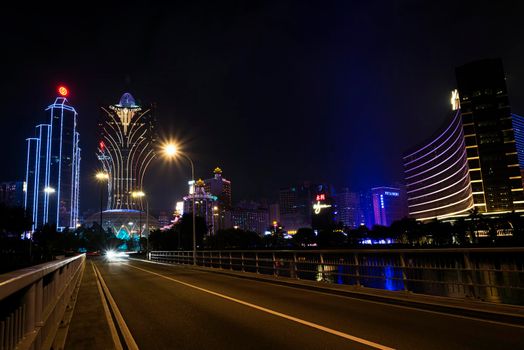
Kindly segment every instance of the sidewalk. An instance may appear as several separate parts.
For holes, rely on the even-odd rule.
[[[77,300],[69,328],[66,340],[65,349],[80,349],[84,350],[93,349],[114,349],[115,347],[111,335],[102,304],[101,297],[98,290],[96,279],[92,266],[92,262],[88,258],[78,294]]]
[[[157,263],[164,265],[177,266],[201,270],[213,273],[228,275],[245,279],[261,281],[295,288],[299,288],[371,301],[391,304],[436,312],[459,315],[465,317],[479,318],[491,321],[515,324],[524,326],[524,306],[501,304],[470,299],[454,298],[419,294],[403,291],[391,291],[352,285],[345,285],[296,279],[292,278],[261,274],[206,267],[194,267],[190,265],[178,265],[163,263]],[[136,260],[156,263],[158,262],[137,259]]]

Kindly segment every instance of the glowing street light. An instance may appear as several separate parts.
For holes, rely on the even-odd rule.
[[[109,180],[109,174],[106,172],[100,171],[95,174],[96,181],[97,180],[100,184],[100,233],[102,233],[103,229],[103,183]]]
[[[172,143],[168,143],[163,146],[163,151],[164,155],[168,158],[174,158],[179,155],[187,159],[191,166],[191,179],[194,187],[195,182],[194,171],[194,166],[193,162],[190,157],[186,154],[179,151],[177,146]],[[193,265],[196,265],[196,236],[195,213],[195,190],[193,187],[192,200],[192,225],[193,247]]]
[[[133,198],[139,198],[141,199],[145,197],[146,199],[146,226],[147,234],[146,239],[147,237],[146,251],[150,250],[149,249],[149,226],[148,222],[149,216],[149,206],[148,201],[146,195],[143,191],[134,191],[130,193]],[[141,212],[140,210],[139,219],[139,234],[140,240],[142,235],[141,218]]]

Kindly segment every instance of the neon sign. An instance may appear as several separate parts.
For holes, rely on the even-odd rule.
[[[317,201],[317,202],[313,204],[314,213],[316,214],[320,214],[321,210],[327,208],[331,207],[332,206],[328,204],[324,204],[319,201]]]
[[[399,196],[399,192],[394,192],[386,191],[383,193],[387,196],[393,196],[397,197]]]
[[[68,94],[68,89],[64,86],[59,86],[58,88],[58,92],[61,96],[66,97]]]
[[[317,194],[316,197],[316,201],[323,201],[327,198],[325,198],[325,194]]]

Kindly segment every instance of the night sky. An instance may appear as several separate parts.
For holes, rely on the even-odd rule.
[[[65,83],[71,91],[69,101],[78,110],[82,152],[81,210],[98,207],[98,194],[93,174],[99,166],[95,154],[98,139],[97,126],[101,106],[117,103],[123,92],[130,92],[142,104],[156,103],[159,139],[176,138],[195,162],[196,177],[208,178],[218,164],[233,185],[233,200],[275,198],[278,189],[305,180],[359,189],[403,181],[401,154],[430,136],[445,120],[448,112],[450,91],[456,87],[454,72],[455,67],[477,59],[499,57],[503,59],[513,113],[524,113],[524,1],[469,2],[375,1],[266,1],[208,2],[188,1],[158,5],[143,1],[139,3],[119,2],[112,7],[91,2],[87,5],[48,3],[44,6],[3,9],[0,22],[1,56],[2,131],[0,141],[4,160],[0,169],[0,181],[23,179],[25,175],[25,138],[33,136],[35,125],[48,121],[43,109],[54,101],[57,84]],[[187,163],[170,163],[158,158],[149,169],[145,181],[152,211],[170,209],[177,198],[186,193],[190,169]]]

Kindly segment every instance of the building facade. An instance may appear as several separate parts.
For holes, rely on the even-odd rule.
[[[460,96],[460,108],[468,157],[468,162],[471,179],[478,182],[472,182],[474,202],[475,207],[482,213],[501,213],[524,209],[524,196],[511,113],[502,61],[498,59],[488,59],[470,63],[457,68],[456,73],[458,89]]]
[[[145,204],[142,197],[133,197],[132,192],[137,191],[142,191],[144,178],[147,168],[155,156],[154,145],[156,141],[154,130],[154,123],[151,109],[139,106],[131,94],[125,92],[120,99],[119,103],[102,109],[103,115],[99,124],[101,135],[101,140],[98,146],[98,158],[109,177],[107,182],[108,192],[107,210],[137,210],[144,211]]]
[[[452,116],[438,135],[404,157],[404,166],[410,217],[422,220],[463,216],[467,216],[474,209],[481,213],[495,215],[524,210],[524,198],[518,151],[518,135],[521,133],[518,118],[511,115],[502,63],[498,58],[469,63],[456,69],[458,89],[452,93]]]
[[[24,195],[25,191],[24,191],[26,184],[24,181],[11,181],[9,182],[4,182],[0,183],[0,204],[10,207],[24,207]]]
[[[335,200],[337,213],[336,218],[337,223],[342,223],[346,227],[353,229],[358,227],[362,225],[366,225],[365,215],[361,203],[361,197],[360,193],[356,192],[349,191],[349,189],[345,188],[340,191],[336,193]]]
[[[403,192],[400,188],[390,187],[377,187],[371,189],[372,200],[374,215],[374,225],[390,226],[393,222],[401,219],[407,216],[405,202],[405,198]]]
[[[296,231],[300,228],[311,228],[312,213],[313,185],[308,182],[304,182],[295,186],[279,189],[279,202],[278,202],[280,222],[286,231]]]
[[[255,232],[261,235],[267,231],[270,224],[269,217],[269,212],[268,208],[263,207],[257,203],[253,202],[244,202],[239,203],[235,208],[231,209],[231,222],[232,226],[247,231]]]
[[[81,152],[79,145],[79,134],[77,130],[77,112],[69,103],[66,98],[67,90],[60,88],[61,96],[57,97],[54,103],[45,108],[49,118],[49,124],[41,124],[36,127],[36,133],[35,137],[27,139],[26,182],[26,190],[24,198],[24,206],[27,212],[32,214],[33,230],[45,224],[56,225],[57,230],[61,231],[67,228],[75,228],[79,223],[79,188]]]
[[[205,188],[205,184],[203,180],[199,179],[190,189],[190,194],[184,197],[183,196],[184,204],[183,213],[193,213],[193,202],[194,200],[195,215],[205,219],[207,230],[207,234],[212,235],[219,229],[217,223],[220,217],[219,207],[217,206],[218,197],[207,192]]]

